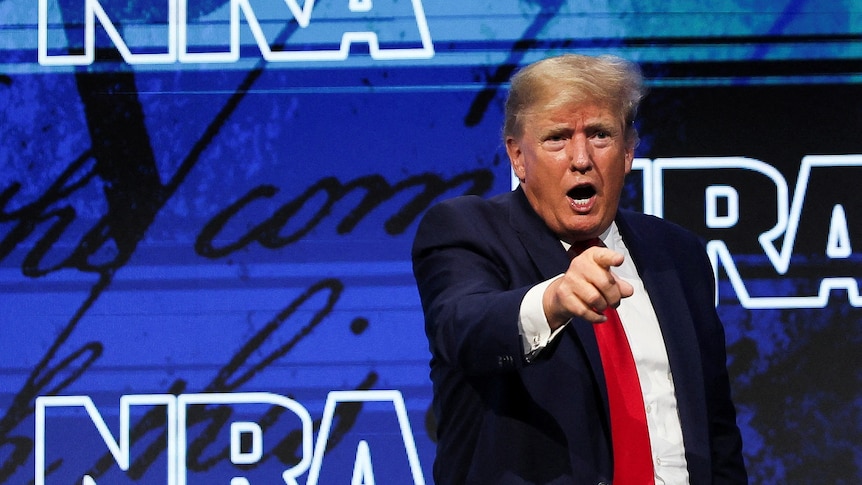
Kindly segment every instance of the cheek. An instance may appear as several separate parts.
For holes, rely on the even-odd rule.
[[[546,152],[546,156],[549,160],[553,160],[554,163],[560,165],[564,167],[568,166],[572,158],[569,153],[567,149],[558,150]]]
[[[564,177],[565,167],[561,168],[560,165],[551,160],[545,160],[545,162],[540,165],[534,166],[532,177],[535,180],[540,182],[543,190],[550,191],[559,186],[562,178]]]
[[[554,185],[559,185],[559,183],[571,167],[570,160],[566,157],[564,153],[553,152],[543,154],[535,161],[536,167],[533,169],[541,172],[541,177],[548,183],[554,183]]]
[[[618,203],[621,198],[621,194],[625,184],[625,174],[623,170],[618,170],[605,179],[606,180],[605,184],[606,194],[609,204],[614,205],[618,204]]]

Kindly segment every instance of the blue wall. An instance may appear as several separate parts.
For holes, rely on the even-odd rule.
[[[100,0],[90,12],[82,0],[0,0],[0,483],[228,483],[235,476],[257,483],[429,483],[434,452],[427,347],[408,255],[417,220],[432,202],[463,193],[490,195],[510,189],[509,167],[499,138],[507,76],[526,63],[560,52],[614,53],[640,63],[652,89],[640,112],[641,145],[624,204],[683,223],[708,240],[719,281],[718,309],[726,324],[733,384],[753,483],[857,483],[862,476],[859,361],[862,210],[856,182],[862,174],[862,9],[857,2],[701,2],[647,2],[636,5],[551,1],[433,2],[417,0],[259,1]]]

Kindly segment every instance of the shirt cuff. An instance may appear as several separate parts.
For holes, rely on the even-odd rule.
[[[522,339],[524,355],[528,362],[532,360],[565,328],[564,324],[552,332],[549,324],[545,315],[542,301],[544,292],[551,283],[561,275],[536,285],[527,292],[521,302],[519,317],[519,325]]]

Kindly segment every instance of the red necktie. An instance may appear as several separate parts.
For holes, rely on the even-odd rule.
[[[630,349],[627,338],[616,310],[610,307],[604,311],[607,321],[593,325],[598,344],[608,392],[614,465],[614,483],[620,485],[655,484],[649,437],[642,393],[633,356]],[[604,246],[598,237],[572,246],[568,253],[573,257],[590,246]]]

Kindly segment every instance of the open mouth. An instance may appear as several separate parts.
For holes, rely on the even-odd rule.
[[[572,201],[575,206],[583,206],[588,205],[590,201],[596,194],[595,188],[591,185],[582,185],[573,188],[567,192],[567,195]]]

